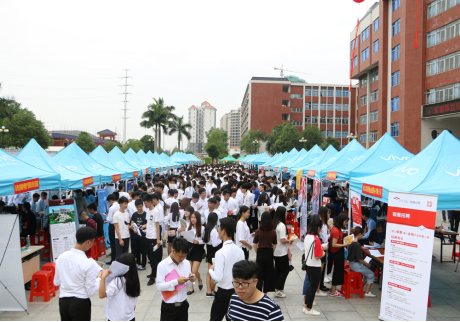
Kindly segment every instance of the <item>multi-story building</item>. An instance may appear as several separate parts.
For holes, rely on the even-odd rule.
[[[412,1],[392,0],[385,0],[375,3],[360,20],[355,49],[355,54],[352,58],[355,42],[356,26],[350,34],[350,69],[353,63],[353,79],[359,80],[358,105],[356,112],[357,134],[361,143],[368,148],[386,132],[390,133],[404,148],[413,153],[417,153],[431,142],[436,133],[446,129],[450,130],[455,136],[460,137],[459,117],[460,113],[460,79],[459,75],[460,59],[460,0],[428,0],[417,3]]]
[[[241,122],[241,136],[247,133],[249,129],[259,129],[269,135],[274,127],[287,121],[296,126],[300,133],[307,125],[314,125],[320,128],[323,133],[323,137],[331,136],[336,138],[345,146],[348,142],[347,136],[354,127],[355,109],[350,107],[355,106],[355,87],[352,87],[352,94],[349,93],[349,85],[317,84],[310,84],[294,76],[285,77],[252,77],[248,84],[242,101]],[[265,151],[262,145],[260,152]]]
[[[205,133],[212,128],[216,128],[216,108],[212,106],[206,101],[200,104],[197,108],[194,104],[188,110],[188,122],[193,126],[190,132],[191,138],[188,143],[188,149],[194,153],[201,154],[205,153],[204,149],[207,142],[207,138]]]
[[[223,116],[220,121],[220,127],[228,133],[228,147],[239,147],[240,139],[240,114],[241,108],[235,109],[237,110],[232,110],[228,113]]]

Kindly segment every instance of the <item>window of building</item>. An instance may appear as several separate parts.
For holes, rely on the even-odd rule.
[[[342,109],[344,111],[348,111],[349,105],[347,104],[343,104]]]
[[[325,89],[321,89],[321,95],[322,97],[326,97],[327,95],[327,90]]]
[[[355,40],[353,39],[351,42],[351,47],[350,51],[353,51],[354,49],[354,44]]]
[[[331,130],[327,130],[327,136],[329,137],[333,137],[333,131]]]
[[[399,96],[397,97],[395,97],[391,99],[391,110],[392,112],[397,111],[400,109],[400,100]]]
[[[378,121],[378,110],[374,110],[376,111],[371,111],[370,114],[370,121],[371,123],[374,122]]]
[[[311,96],[311,88],[306,88],[305,91],[305,96]]]
[[[400,84],[400,71],[398,71],[391,74],[391,87],[392,87],[396,86]]]
[[[360,106],[368,105],[367,104],[367,94],[364,95],[360,97],[360,101],[361,105]]]
[[[360,122],[361,126],[363,124],[367,124],[367,113],[363,114],[361,114],[360,117]]]
[[[460,51],[458,51],[445,56],[444,56],[428,61],[427,62],[427,66],[426,70],[427,72],[427,76],[430,76],[449,71],[460,67]]]
[[[318,110],[318,103],[312,103],[312,110]]]
[[[333,124],[334,122],[333,118],[332,117],[328,117],[330,118],[327,118],[327,124]]]
[[[340,89],[336,89],[336,97],[342,97],[342,90]]]
[[[459,36],[460,32],[460,19],[457,20],[448,24],[437,29],[427,33],[427,47],[431,47]]]
[[[366,40],[369,36],[369,27],[368,27],[362,31],[361,36],[361,40],[362,42]]]
[[[437,0],[428,4],[428,19],[440,14],[441,13],[459,4],[460,4],[460,0]]]
[[[328,97],[333,97],[334,96],[334,92],[333,89],[328,89],[327,92]]]
[[[373,32],[377,31],[379,28],[379,17],[378,17],[374,20],[373,25]]]
[[[328,103],[330,104],[327,104],[327,110],[331,110],[332,112],[333,108],[333,104],[332,103]]]
[[[290,86],[288,85],[283,85],[283,90],[282,88],[283,92],[290,92]]]
[[[298,112],[302,113],[303,112],[302,108],[291,108],[291,112]]]
[[[341,138],[341,131],[336,131],[335,134],[335,138]]]
[[[400,58],[400,45],[398,45],[393,48],[392,49],[392,62]]]
[[[370,74],[370,82],[372,83],[378,80],[378,70],[375,71]]]
[[[360,143],[366,143],[366,133],[361,133],[360,136]]]
[[[291,99],[302,99],[302,94],[291,94]]]
[[[392,0],[392,10],[393,12],[401,6],[401,0]]]
[[[358,58],[359,57],[355,56],[353,62],[353,67],[356,67],[358,64]]]
[[[373,53],[374,53],[378,52],[379,48],[379,39],[377,39],[373,44]]]
[[[336,111],[341,111],[342,107],[342,104],[338,103],[336,103]]]
[[[347,90],[343,90],[343,94],[342,97],[344,97],[348,98],[349,96],[349,91]]]
[[[447,101],[460,98],[459,97],[460,89],[460,83],[454,83],[456,84],[452,84],[432,89],[426,91],[426,104],[430,104],[435,103]]]
[[[318,89],[313,89],[312,92],[312,96],[318,96]]]
[[[376,142],[378,139],[378,131],[371,131],[369,134],[369,142]]]
[[[320,123],[322,124],[326,124],[326,117],[320,117]]]
[[[291,115],[287,114],[282,114],[282,120],[285,121],[289,120],[290,117],[289,116]]]
[[[289,101],[290,100],[282,100],[282,106],[290,106]]]
[[[326,130],[321,130],[322,132],[322,137],[325,138],[326,138]]]
[[[361,54],[361,60],[362,62],[369,58],[369,47],[368,47],[362,51]]]
[[[360,84],[361,86],[360,85],[361,88],[365,86],[367,86],[367,76],[365,77],[360,79]]]
[[[400,25],[401,21],[399,18],[397,21],[392,24],[392,36],[393,36],[397,35],[400,31]]]
[[[303,126],[303,123],[301,122],[295,121],[291,121],[290,124],[296,126]]]
[[[343,118],[339,117],[335,117],[335,123],[337,124],[341,124],[341,119]]]
[[[311,103],[307,102],[305,104],[305,108],[306,110],[310,110],[311,108]]]
[[[318,117],[316,116],[312,116],[311,119],[312,124],[317,124],[318,122]]]
[[[395,123],[391,123],[391,136],[394,137],[398,137],[399,135],[399,122]]]
[[[348,123],[348,117],[342,117],[342,123],[343,125],[347,125]]]
[[[325,103],[321,103],[320,106],[321,111],[322,110],[326,110],[327,108],[327,104]]]
[[[378,99],[378,90],[376,90],[370,93],[370,101],[371,103],[377,101]]]
[[[306,116],[305,119],[305,123],[310,124],[311,120],[312,119],[308,116]]]

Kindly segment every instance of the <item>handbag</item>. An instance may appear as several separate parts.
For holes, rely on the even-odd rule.
[[[306,271],[307,266],[306,262],[306,258],[307,258],[309,254],[310,256],[310,252],[312,248],[314,249],[316,239],[318,239],[318,237],[316,237],[311,245],[308,253],[306,257],[305,254],[305,252],[302,256],[302,264],[301,269],[304,271]]]
[[[176,235],[176,231],[177,230],[173,229],[170,228],[168,232],[168,236],[171,237],[177,236]]]

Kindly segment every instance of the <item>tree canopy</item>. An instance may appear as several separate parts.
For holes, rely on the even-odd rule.
[[[206,134],[207,139],[207,143],[205,147],[205,151],[208,151],[208,147],[212,145],[213,143],[218,149],[219,153],[218,157],[223,158],[227,156],[228,154],[228,136],[227,132],[222,129],[211,128]]]
[[[189,140],[191,139],[191,135],[189,131],[191,128],[192,130],[192,125],[185,123],[184,118],[184,116],[180,116],[182,117],[177,117],[172,119],[169,123],[169,135],[176,134],[177,134],[178,140],[178,150],[180,150],[180,142],[182,141],[183,137],[183,136]]]
[[[96,145],[93,140],[91,136],[86,132],[83,131],[79,133],[75,142],[81,149],[87,153],[89,153],[93,151],[96,147]]]
[[[151,138],[154,138],[150,135],[145,135],[139,140],[142,142],[143,146],[143,150],[146,154],[149,151],[153,152],[151,153],[155,152],[155,146],[154,141],[150,141]]]
[[[291,151],[294,148],[298,147],[300,137],[299,132],[295,126],[290,124],[286,124],[282,129],[278,137],[273,145],[273,149],[277,152]]]
[[[119,145],[116,142],[110,141],[103,145],[104,150],[108,153],[112,151],[111,150],[115,147]]]
[[[214,160],[219,157],[220,152],[219,151],[218,147],[214,144],[207,144],[206,147],[206,151],[210,157]]]
[[[122,145],[121,149],[123,153],[126,153],[131,147],[136,153],[140,150],[143,149],[144,145],[143,144],[140,140],[133,139],[129,139]]]
[[[281,151],[277,151],[275,147],[275,143],[280,136],[283,129],[287,124],[286,122],[282,122],[284,123],[279,125],[273,128],[271,134],[267,137],[266,144],[266,149],[269,153],[273,155]]]
[[[256,131],[252,129],[249,129],[249,130],[246,134],[241,137],[240,144],[240,149],[244,151],[249,154],[253,154],[257,153],[258,149],[258,147],[259,145],[260,147],[260,141],[264,141],[270,136],[263,132],[259,129]],[[258,145],[256,145],[253,143],[255,140],[259,141]]]
[[[339,140],[333,137],[328,137],[321,143],[320,147],[324,150],[325,150],[331,145],[338,151],[342,150],[341,149],[341,144]]]
[[[312,149],[316,144],[320,147],[323,142],[323,138],[321,130],[316,126],[312,125],[309,125],[301,132],[300,137],[302,137],[308,141],[299,146],[304,147],[308,150]]]

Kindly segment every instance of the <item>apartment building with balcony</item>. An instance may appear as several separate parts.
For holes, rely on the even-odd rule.
[[[223,130],[227,131],[228,137],[228,147],[239,147],[240,141],[240,116],[241,108],[237,108],[239,109],[232,110],[224,115],[220,120],[220,126]]]
[[[191,138],[188,143],[188,150],[189,150],[196,154],[202,154],[206,153],[205,148],[207,142],[207,138],[205,133],[212,128],[216,128],[216,108],[206,101],[200,104],[197,108],[194,104],[188,110],[188,123],[192,125],[192,129],[190,130]]]

